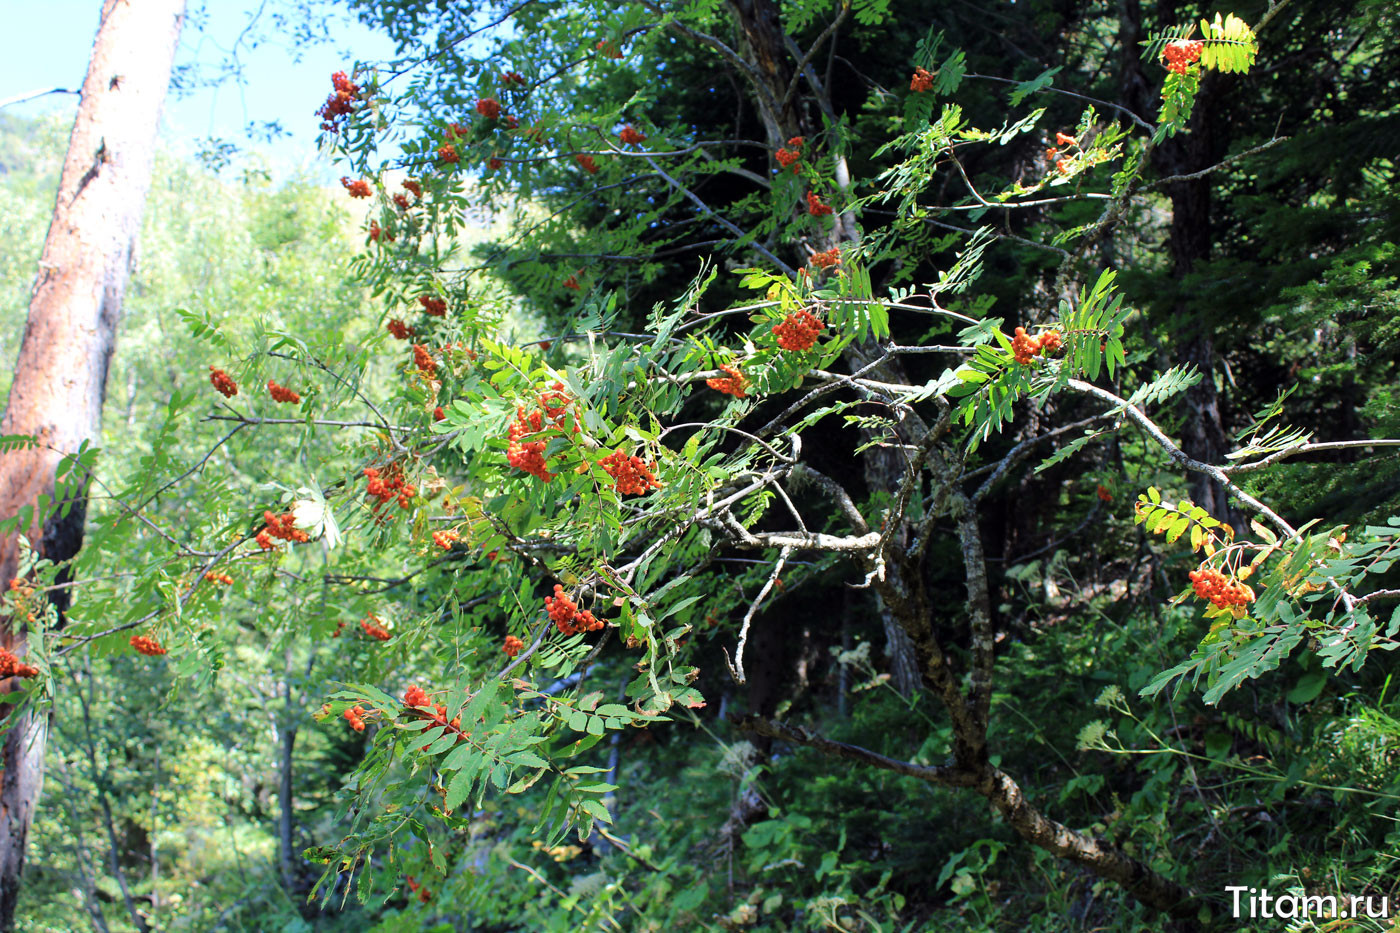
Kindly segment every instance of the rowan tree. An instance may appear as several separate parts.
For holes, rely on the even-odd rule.
[[[1154,113],[1069,90],[1076,117],[1047,123],[1054,71],[998,85],[996,120],[977,122],[957,102],[970,84],[966,53],[931,31],[911,49],[900,84],[868,88],[859,120],[837,108],[829,67],[844,30],[894,29],[890,4],[642,3],[573,2],[449,10],[428,53],[335,74],[320,115],[348,197],[367,206],[361,252],[348,263],[383,314],[353,347],[317,335],[261,331],[237,340],[205,320],[215,391],[231,405],[277,369],[302,397],[297,417],[267,398],[225,416],[231,429],[349,432],[325,458],[288,465],[278,484],[222,496],[199,528],[161,548],[166,599],[138,601],[123,622],[89,619],[57,651],[148,636],[174,654],[217,656],[200,629],[220,573],[267,573],[292,608],[317,601],[302,634],[337,646],[346,679],[315,718],[366,745],[348,785],[345,839],[305,853],[325,869],[313,894],[326,903],[396,889],[429,913],[486,846],[474,838],[505,800],[519,799],[541,849],[608,844],[653,873],[652,854],[611,828],[618,784],[599,743],[678,721],[739,690],[749,710],[736,721],[760,749],[796,747],[979,800],[1029,845],[1117,886],[1144,924],[1204,925],[1213,897],[1153,820],[1104,832],[1067,826],[1002,763],[1012,678],[1034,677],[1005,608],[1031,573],[995,569],[983,527],[991,503],[1068,512],[1116,548],[1145,531],[1121,588],[1150,593],[1175,547],[1164,614],[1209,620],[1190,650],[1122,677],[1099,693],[1104,720],[1084,723],[1082,748],[1111,754],[1172,753],[1134,710],[1183,689],[1214,705],[1301,651],[1328,668],[1360,668],[1374,651],[1395,648],[1400,615],[1380,616],[1399,523],[1348,529],[1286,517],[1250,481],[1290,457],[1397,446],[1381,437],[1322,442],[1282,423],[1282,401],[1261,410],[1234,449],[1204,461],[1173,440],[1160,412],[1214,374],[1148,352],[1143,315],[1119,292],[1115,232],[1177,180],[1154,173],[1154,154],[1186,132],[1204,80],[1250,72],[1260,48],[1255,29],[1233,14],[1159,28],[1142,54],[1160,89]],[[763,626],[771,606],[837,582],[881,619],[912,737],[898,757],[780,715],[768,656],[785,636]],[[731,140],[700,135],[648,79],[677,61],[725,69],[761,132]],[[628,908],[654,929],[694,926],[699,906],[656,887],[578,880],[586,897],[550,922],[588,925]],[[769,810],[754,758],[731,763],[742,776],[724,831],[761,854],[754,866],[782,864],[807,826]],[[861,892],[879,918],[840,904],[737,903],[724,923],[774,922],[895,928],[902,903],[883,880]],[[1002,249],[1032,249],[1046,260],[1015,308],[995,307],[987,270]],[[471,258],[457,239],[467,217],[525,197],[509,238]],[[510,302],[488,276],[501,256],[513,258],[507,282],[542,305],[552,329],[527,335],[503,326]],[[364,4],[407,37],[420,35],[423,10],[415,4]],[[1201,476],[1240,512],[1159,491]],[[669,249],[702,252],[687,285],[658,277]],[[1089,614],[1103,595],[1082,592],[1054,609]],[[1009,170],[981,159],[1000,150],[1031,154]],[[1230,164],[1268,156],[1271,139],[1229,155]],[[840,626],[829,600],[815,606],[813,625]],[[842,669],[873,669],[867,652],[838,655]],[[999,849],[963,851],[985,867]]]

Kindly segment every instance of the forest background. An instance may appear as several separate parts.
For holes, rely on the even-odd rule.
[[[100,457],[90,454],[89,543],[73,568],[31,567],[35,590],[78,578],[69,619],[41,608],[28,643],[41,672],[22,695],[51,719],[44,792],[31,834],[15,929],[323,930],[520,929],[1161,930],[1164,923],[1253,930],[1228,916],[1227,886],[1398,897],[1394,573],[1400,470],[1386,445],[1324,446],[1400,436],[1396,181],[1400,104],[1394,4],[1298,2],[1221,8],[1261,27],[1251,67],[1205,71],[1190,116],[1163,108],[1163,45],[1218,9],[1160,3],[549,3],[490,6],[359,0],[287,7],[280,29],[324,36],[351,15],[404,58],[354,75],[354,106],[317,167],[297,175],[252,151],[171,143],[159,158],[107,390]],[[69,128],[65,119],[0,116],[0,353],[16,353]],[[586,438],[550,437],[557,481],[521,474],[505,430],[557,378]],[[1256,555],[1252,616],[1199,599],[1187,574],[1218,565],[1236,582]],[[399,462],[420,489],[392,522],[367,507],[364,471]],[[556,583],[607,623],[604,637],[549,626]],[[827,329],[814,351],[772,345],[799,307],[822,308]],[[255,548],[264,509],[292,512],[312,541]],[[600,456],[616,448],[662,487],[628,498]],[[981,778],[996,772],[1073,837],[1046,831]],[[481,761],[442,763],[468,745],[454,717],[499,738]],[[399,318],[428,335],[429,368],[384,326]],[[791,105],[774,110],[751,73],[768,61]],[[1235,466],[1244,501],[1184,461]],[[1019,360],[1015,327],[1067,341]],[[210,366],[227,369],[243,394],[224,400],[209,382]],[[303,392],[294,409],[265,397],[268,377]],[[130,635],[155,634],[169,654],[138,655]],[[761,43],[766,10],[792,45]],[[306,126],[331,86],[304,102]],[[400,699],[421,684],[434,702]]]

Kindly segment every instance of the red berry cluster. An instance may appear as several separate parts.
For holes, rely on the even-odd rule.
[[[456,531],[440,531],[432,533],[432,539],[435,545],[446,551],[451,550],[454,542],[458,540],[460,536]]]
[[[424,294],[418,296],[417,301],[423,308],[425,313],[430,316],[437,317],[441,317],[446,314],[447,306],[446,300],[440,297]]]
[[[1112,492],[1107,487],[1102,484],[1098,484],[1096,488],[1096,494],[1099,499],[1104,502],[1111,502],[1113,498]]]
[[[440,422],[446,419],[445,410],[440,406],[436,406],[433,411],[433,420],[436,422]]]
[[[576,291],[582,289],[575,274],[571,274],[563,281],[563,287]]]
[[[523,86],[526,82],[524,76],[514,71],[506,71],[500,75],[500,83],[504,85],[509,85],[514,84]]]
[[[562,382],[557,382],[536,397],[540,408],[527,413],[523,405],[517,407],[516,419],[508,426],[507,460],[510,465],[549,483],[556,474],[548,471],[543,454],[547,441],[538,439],[526,442],[523,438],[551,430],[564,431],[564,423],[573,400],[567,393]],[[577,434],[580,429],[576,416],[571,431]]]
[[[501,113],[501,105],[495,98],[480,98],[476,100],[475,107],[476,111],[482,116],[489,120],[499,120]]]
[[[415,332],[413,328],[409,326],[401,319],[393,319],[387,322],[386,327],[387,331],[395,338],[401,340],[406,340],[412,338]]]
[[[14,654],[6,648],[0,647],[0,678],[17,677],[26,678],[33,677],[39,674],[39,669],[23,662]]]
[[[623,128],[619,134],[619,141],[625,145],[638,145],[646,140],[647,137],[630,124]]]
[[[233,578],[225,573],[211,571],[204,573],[204,579],[209,582],[216,585],[230,585],[234,582]]]
[[[661,488],[653,473],[654,465],[646,462],[641,457],[625,455],[620,447],[613,453],[599,460],[599,464],[608,474],[614,478],[617,491],[621,494],[643,495],[653,488]]]
[[[340,637],[346,624],[345,620],[341,619],[338,623],[336,629],[332,633],[332,637]]]
[[[139,635],[133,635],[129,640],[129,644],[140,654],[148,656],[158,656],[166,654],[167,650],[155,639],[147,636]]]
[[[595,631],[604,628],[604,623],[597,619],[587,610],[579,610],[577,604],[570,600],[564,592],[563,586],[556,584],[554,588],[554,597],[545,597],[545,607],[550,618],[563,635],[568,636],[588,631]]]
[[[410,685],[406,690],[403,696],[404,703],[411,707],[427,707],[432,705],[429,695],[417,685]]]
[[[783,169],[791,167],[793,174],[797,174],[800,170],[798,163],[801,159],[803,154],[801,150],[805,142],[805,137],[798,136],[790,139],[787,144],[789,148],[780,148],[774,156]]]
[[[1162,57],[1165,62],[1168,71],[1181,75],[1185,75],[1190,64],[1199,60],[1203,50],[1204,44],[1202,40],[1191,40],[1179,39],[1167,43],[1163,48]]]
[[[281,403],[290,403],[294,404],[301,402],[301,396],[297,393],[289,388],[278,384],[270,378],[267,384],[269,394],[274,401]]]
[[[1063,174],[1067,174],[1072,170],[1074,162],[1073,156],[1060,157],[1060,147],[1077,146],[1078,142],[1074,136],[1061,132],[1057,132],[1055,137],[1056,147],[1047,148],[1044,152],[1045,161],[1054,162],[1054,170]]]
[[[419,181],[412,179],[405,179],[402,183],[402,187],[415,195],[415,197],[421,199],[422,195],[422,187]]]
[[[1208,567],[1190,572],[1189,577],[1197,597],[1208,600],[1218,608],[1225,608],[1246,605],[1254,600],[1255,595],[1251,587],[1246,584],[1227,577],[1217,569]]]
[[[590,174],[596,174],[599,170],[592,156],[588,154],[579,154],[575,156],[576,162],[586,171]]]
[[[524,642],[516,636],[509,635],[504,639],[503,651],[509,658],[515,658],[524,646]]]
[[[934,75],[922,67],[917,67],[911,77],[910,86],[910,90],[917,93],[922,93],[932,91],[934,84]]]
[[[1012,347],[1015,360],[1018,364],[1028,365],[1039,355],[1043,352],[1051,352],[1059,349],[1062,344],[1061,335],[1056,331],[1049,331],[1034,337],[1029,336],[1023,327],[1016,327],[1012,341]]]
[[[369,613],[364,619],[360,620],[360,625],[363,631],[368,637],[381,641],[386,641],[392,637],[390,632],[380,624],[383,621],[373,613]]]
[[[450,163],[457,163],[461,160],[454,144],[446,143],[437,149],[437,157],[439,161]]]
[[[841,259],[839,247],[833,247],[828,250],[814,253],[810,259],[810,265],[814,268],[826,269],[841,264]]]
[[[494,157],[489,158],[487,164],[488,171],[498,171],[503,166],[503,162],[500,158]]]
[[[372,242],[379,242],[382,237],[389,242],[393,242],[396,238],[394,234],[380,227],[377,221],[371,220],[369,226],[369,237]]]
[[[415,486],[404,481],[401,470],[397,464],[392,464],[381,471],[374,468],[365,468],[362,473],[368,480],[366,490],[369,496],[377,500],[374,506],[376,510],[382,505],[396,498],[401,509],[408,509],[417,491]]]
[[[746,398],[746,388],[749,381],[738,367],[730,364],[723,364],[718,367],[727,376],[707,379],[705,385],[724,394],[730,394],[737,398]]]
[[[809,312],[804,309],[788,314],[783,321],[772,328],[780,348],[790,351],[804,351],[810,349],[826,326]]]
[[[321,129],[330,132],[337,132],[339,119],[350,114],[352,110],[352,101],[359,95],[360,87],[352,81],[344,71],[338,71],[332,74],[333,92],[316,114],[322,118]]]
[[[358,732],[363,732],[365,728],[364,716],[367,712],[362,706],[357,705],[344,711],[343,716],[348,722],[352,729]]]
[[[340,180],[342,185],[349,193],[352,198],[366,198],[370,197],[372,193],[372,189],[368,181],[363,179],[351,181],[348,177],[343,176]]]
[[[430,378],[434,376],[436,372],[437,364],[425,346],[416,344],[412,348],[415,366],[426,376]]]
[[[833,214],[833,209],[828,205],[822,202],[819,196],[810,191],[806,193],[809,214],[813,216],[824,216]]]
[[[426,903],[430,901],[432,896],[431,891],[425,886],[415,881],[414,876],[406,876],[406,883],[411,892],[416,892],[418,899],[421,903]]]
[[[223,370],[210,364],[210,380],[215,389],[226,397],[232,397],[238,394],[238,387],[235,381]]]
[[[273,539],[287,540],[296,543],[305,543],[310,539],[307,533],[295,527],[295,516],[293,512],[289,511],[279,516],[265,509],[264,516],[265,527],[255,538],[257,544],[264,550],[270,550],[274,548]]]

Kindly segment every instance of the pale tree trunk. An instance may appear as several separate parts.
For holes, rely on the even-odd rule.
[[[98,439],[106,378],[135,241],[152,175],[159,113],[167,89],[184,14],[185,0],[105,0],[33,293],[1,433],[37,437],[36,448],[0,454],[0,518],[9,518],[55,492],[55,469],[63,457]],[[0,778],[0,930],[12,929],[28,832],[40,792],[47,722],[24,710],[9,716],[3,750],[3,774]],[[64,519],[36,514],[24,533],[42,555],[57,562],[73,557],[81,543],[85,510],[81,486],[67,493],[74,503]],[[17,536],[0,537],[0,583],[16,576],[20,548]],[[18,654],[24,654],[25,630],[20,620],[5,620],[2,642]]]

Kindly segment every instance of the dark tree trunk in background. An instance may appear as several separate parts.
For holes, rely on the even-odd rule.
[[[1190,295],[1180,293],[1169,312],[1186,336],[1180,353],[1169,364],[1191,364],[1204,378],[1184,394],[1185,416],[1181,429],[1181,446],[1189,456],[1207,463],[1221,463],[1229,447],[1215,381],[1216,355],[1210,316],[1188,312]],[[1166,186],[1172,213],[1168,245],[1172,260],[1172,276],[1179,286],[1211,252],[1212,175]],[[1153,152],[1152,165],[1163,176],[1191,174],[1213,165],[1226,144],[1210,115],[1225,77],[1212,72],[1204,76],[1188,131],[1166,140]],[[1139,0],[1120,0],[1119,44],[1123,55],[1120,81],[1122,102],[1148,121],[1155,119],[1160,106],[1159,81],[1148,81],[1139,43],[1149,35]],[[1220,520],[1231,521],[1232,511],[1222,486],[1202,473],[1188,474],[1192,499]],[[1191,20],[1190,11],[1169,0],[1159,4],[1153,30]]]
[[[107,373],[136,238],[153,169],[158,118],[168,85],[184,14],[184,0],[105,0],[30,304],[26,327],[0,432],[37,437],[38,447],[0,454],[0,518],[10,518],[55,492],[55,471],[60,461],[86,441],[98,441]],[[47,730],[46,719],[26,711],[7,716],[0,784],[0,929],[12,929],[28,835],[41,787]],[[57,562],[73,557],[81,545],[84,516],[83,485],[65,492],[74,505],[65,518],[39,516],[21,530],[40,554]],[[17,574],[21,546],[16,535],[0,538],[0,582]],[[21,656],[25,650],[24,620],[5,619],[4,645]]]

